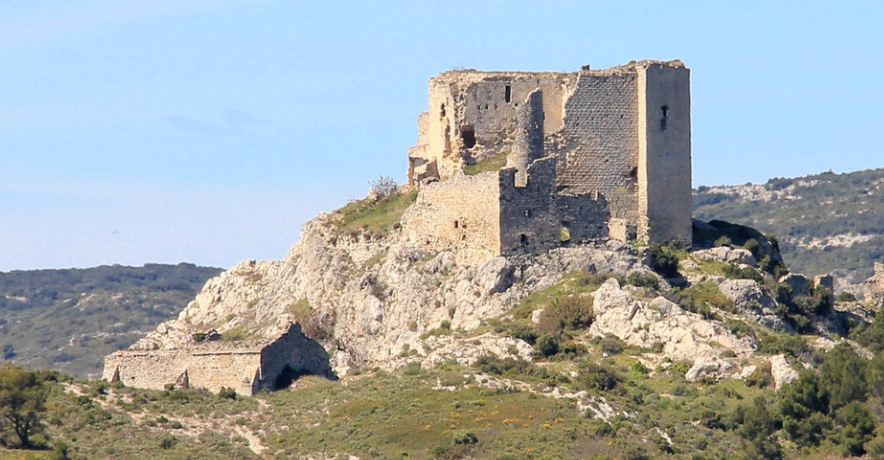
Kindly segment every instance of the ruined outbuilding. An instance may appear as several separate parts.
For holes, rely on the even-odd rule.
[[[221,340],[210,340],[177,348],[152,350],[121,350],[106,356],[103,378],[112,382],[120,382],[127,386],[162,390],[171,387],[182,389],[202,388],[215,392],[227,387],[242,395],[252,395],[264,389],[273,390],[287,387],[298,376],[309,374],[335,378],[330,368],[328,354],[320,344],[303,334],[300,325],[294,323],[285,334],[275,339],[229,341]]]
[[[562,245],[609,238],[648,243],[670,241],[691,244],[691,176],[690,71],[679,61],[642,61],[604,70],[582,70],[574,73],[482,72],[471,70],[453,70],[431,78],[429,85],[429,110],[418,117],[418,144],[409,150],[409,184],[421,190],[416,203],[402,219],[408,236],[431,246],[456,247],[461,260],[479,262],[493,256],[542,252]]]

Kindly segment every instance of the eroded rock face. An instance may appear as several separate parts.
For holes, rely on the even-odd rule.
[[[769,361],[771,365],[771,373],[774,379],[776,389],[780,388],[784,385],[789,383],[798,378],[798,372],[794,370],[788,362],[783,354],[770,356]]]
[[[222,334],[255,339],[280,337],[293,322],[299,322],[307,335],[320,341],[330,355],[330,364],[336,375],[344,375],[349,369],[371,366],[393,369],[418,360],[424,367],[451,360],[468,365],[486,353],[531,361],[534,349],[519,339],[492,335],[449,334],[447,330],[474,330],[486,319],[503,315],[529,293],[553,286],[565,274],[578,270],[624,276],[636,271],[650,273],[633,248],[617,241],[555,249],[538,256],[491,257],[476,266],[460,262],[453,249],[432,251],[403,237],[396,229],[384,237],[362,231],[340,232],[331,216],[323,215],[304,224],[300,240],[283,260],[266,262],[245,261],[212,279],[175,320],[165,322],[132,347],[140,350],[169,349],[193,342],[195,334],[215,330]],[[598,336],[612,334],[629,344],[657,351],[648,358],[692,362],[687,379],[717,379],[741,376],[740,362],[758,348],[754,338],[735,336],[723,322],[705,319],[662,297],[648,298],[649,292],[633,286],[622,287],[613,277],[592,293],[594,321],[587,334]],[[752,280],[730,280],[710,277],[741,312],[764,325],[785,328],[772,312],[776,302]],[[791,378],[787,368],[772,362],[777,382]],[[723,260],[746,256],[738,250],[729,250]],[[539,310],[532,319],[539,320]]]
[[[738,368],[733,359],[749,356],[757,347],[756,341],[748,337],[738,338],[720,321],[702,319],[700,315],[685,311],[675,304],[661,297],[656,298],[649,302],[638,300],[626,290],[622,289],[616,279],[609,279],[593,294],[595,319],[589,331],[592,335],[603,336],[608,333],[613,334],[628,344],[646,348],[662,348],[662,352],[673,360],[688,360],[694,363],[685,377],[692,379],[707,377],[718,379],[733,374]],[[733,350],[733,355],[725,358],[725,350]]]
[[[863,294],[865,302],[873,308],[875,309],[879,309],[884,301],[884,264],[876,262],[874,265],[874,274],[863,283]]]
[[[420,337],[447,321],[451,329],[478,327],[482,320],[503,314],[530,292],[554,285],[563,274],[574,270],[608,270],[620,276],[643,267],[631,247],[618,244],[557,249],[541,256],[493,257],[478,266],[460,264],[452,251],[432,252],[394,232],[384,238],[366,233],[340,234],[326,214],[304,224],[302,238],[280,262],[243,262],[209,281],[201,292],[176,319],[162,324],[132,347],[144,350],[173,348],[192,341],[193,334],[214,329],[223,334],[238,333],[249,338],[275,337],[283,333],[291,322],[301,321],[307,334],[322,340],[331,355],[332,368],[340,375],[352,367],[379,366],[388,369],[402,364],[400,356],[437,340],[438,348],[423,354],[431,360],[476,358],[465,343],[474,340],[479,350],[494,350],[495,354],[528,358],[530,346],[508,343],[515,339],[501,339],[496,347],[490,339],[465,339],[464,345],[452,338],[428,338],[425,342]]]
[[[697,257],[703,259],[735,264],[743,265],[756,266],[756,260],[749,250],[741,248],[733,248],[726,246],[719,246],[709,249],[695,251],[691,254]]]

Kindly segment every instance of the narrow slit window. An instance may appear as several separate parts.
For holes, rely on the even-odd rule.
[[[561,223],[560,234],[560,240],[563,245],[570,243],[571,240],[570,223],[566,221]]]
[[[666,131],[667,127],[667,120],[669,108],[668,105],[663,105],[661,109],[662,116],[660,121],[661,131]]]
[[[512,95],[511,87],[510,85],[506,85],[505,88],[505,102],[510,104]]]

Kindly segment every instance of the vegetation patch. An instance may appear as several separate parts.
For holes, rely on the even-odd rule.
[[[333,213],[337,220],[338,230],[342,233],[356,234],[361,231],[365,231],[378,235],[385,236],[395,227],[399,225],[403,213],[417,198],[417,190],[404,193],[397,193],[376,200],[366,199],[351,202]]]
[[[485,172],[499,170],[506,165],[507,156],[510,152],[509,150],[505,150],[493,155],[482,159],[471,165],[467,165],[464,170],[465,175],[476,175]]]

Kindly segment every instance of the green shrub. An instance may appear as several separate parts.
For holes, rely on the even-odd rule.
[[[750,251],[753,256],[757,258],[760,247],[758,240],[754,238],[750,238],[744,243],[742,247]]]
[[[540,320],[537,326],[537,331],[542,334],[557,334],[565,330],[571,330],[582,329],[590,326],[593,319],[593,298],[589,295],[582,295],[576,294],[553,300],[551,305],[544,309],[540,316]]]
[[[759,364],[753,372],[744,380],[747,386],[752,386],[760,388],[766,388],[771,386],[775,383],[772,375],[771,364],[766,361]]]
[[[410,362],[404,367],[402,371],[403,375],[412,376],[416,376],[422,374],[422,368],[420,362]]]
[[[471,431],[461,431],[455,432],[452,436],[452,444],[459,445],[475,444],[478,443],[478,439],[476,435]]]
[[[559,352],[559,338],[555,335],[546,334],[540,336],[537,340],[535,348],[540,355],[546,357],[553,356]]]
[[[479,357],[472,366],[487,374],[502,375],[524,375],[544,378],[548,376],[546,368],[540,367],[522,359],[502,358],[492,355],[484,355]]]
[[[494,155],[481,160],[471,165],[466,166],[464,170],[464,175],[476,175],[482,173],[482,172],[495,171],[499,170],[506,165],[506,161],[509,150],[504,150]]]
[[[836,442],[842,446],[842,454],[845,456],[863,456],[866,452],[865,445],[873,438],[873,434],[875,430],[875,423],[874,419],[866,406],[860,402],[853,401],[838,410],[835,419],[839,429],[835,437]]]
[[[219,391],[219,397],[222,399],[228,399],[235,400],[237,399],[237,395],[236,391],[232,388],[222,387]]]
[[[165,450],[172,448],[179,441],[176,437],[170,434],[164,434],[160,439],[160,447]]]
[[[839,302],[855,302],[857,299],[855,295],[854,294],[847,291],[842,291],[837,297],[836,301]]]
[[[732,264],[725,264],[723,267],[724,274],[727,278],[734,279],[749,279],[758,282],[763,282],[763,276],[758,271],[751,267],[742,267]]]
[[[728,236],[721,236],[714,241],[713,245],[714,247],[725,246],[730,246],[733,244],[731,240]]]
[[[613,390],[623,379],[614,369],[607,365],[589,361],[579,367],[579,379],[585,388],[593,389],[603,391]]]
[[[675,247],[671,242],[665,245],[655,243],[650,245],[649,250],[651,266],[656,272],[664,276],[674,276],[678,274],[679,259]]]
[[[523,319],[519,320],[515,320],[507,323],[503,330],[497,332],[505,332],[507,336],[508,336],[522,340],[532,345],[536,343],[538,335],[538,332],[534,323],[529,320]]]
[[[611,334],[607,334],[599,340],[599,345],[602,352],[608,355],[616,355],[622,353],[625,347],[625,345],[622,340],[615,336]]]
[[[654,275],[637,271],[634,271],[627,276],[626,281],[627,284],[655,290],[659,289],[659,280]]]
[[[734,303],[722,293],[715,282],[711,281],[704,281],[695,284],[685,289],[676,291],[678,303],[686,310],[702,314],[710,309],[715,308],[734,313],[735,309]]]

